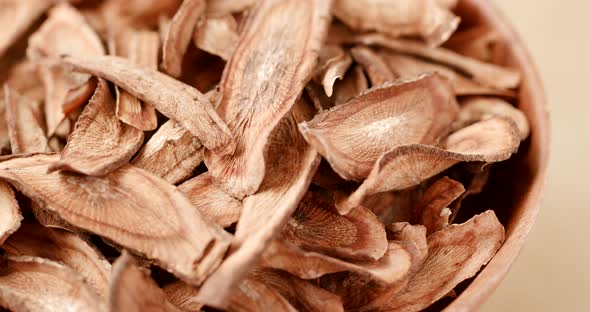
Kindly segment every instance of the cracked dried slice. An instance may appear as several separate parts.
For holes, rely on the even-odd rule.
[[[148,141],[142,148],[132,162],[133,165],[148,171],[162,178],[172,184],[176,184],[189,178],[202,161],[203,157],[203,148],[200,140],[174,120],[167,120]]]
[[[370,31],[377,31],[394,37],[405,36],[419,36],[432,46],[436,46],[446,41],[458,27],[460,19],[447,9],[433,0],[392,0],[388,1],[376,0],[336,0],[332,12],[344,23],[353,29],[363,32]]]
[[[198,293],[198,288],[192,286],[185,283],[181,281],[179,281],[166,285],[163,289],[166,295],[168,301],[169,301],[178,308],[182,311],[187,312],[200,312],[204,305],[196,301],[195,299]]]
[[[205,162],[213,179],[229,194],[240,199],[255,192],[260,186],[265,175],[264,149],[272,131],[293,106],[311,76],[317,60],[317,56],[326,34],[330,20],[329,9],[332,0],[265,0],[259,2],[248,18],[237,48],[225,68],[220,86],[222,94],[221,101],[217,109],[221,117],[228,125],[236,139],[236,152],[230,156],[223,156],[213,151],[205,151]]]
[[[62,58],[62,62],[68,65],[73,66],[75,70],[86,72],[110,81],[142,100],[151,105],[168,117],[177,121],[190,132],[201,140],[204,146],[216,153],[223,155],[232,153],[234,149],[234,144],[229,130],[215,111],[206,97],[196,89],[158,71],[151,69],[137,66],[125,59],[111,56],[103,56],[84,59],[69,57]]]
[[[208,17],[202,25],[198,26],[194,34],[193,39],[194,44],[200,49],[207,52],[220,57],[224,60],[230,59],[237,46],[239,40],[238,27],[236,20],[231,14],[219,17]]]
[[[0,58],[4,56],[4,54],[27,30],[51,5],[53,1],[25,0],[3,0],[0,4]]]
[[[504,45],[498,32],[485,25],[481,25],[470,29],[458,32],[445,43],[445,47],[458,53],[485,62],[494,63],[498,63],[501,61]]]
[[[458,112],[458,106],[451,86],[437,73],[416,78],[415,80],[387,85],[371,89],[348,103],[336,106],[315,116],[313,120],[299,125],[300,130],[306,139],[330,164],[336,173],[345,179],[360,181],[368,176],[376,160],[386,152],[397,146],[414,143],[435,144],[447,134]]]
[[[162,57],[162,67],[164,71],[174,77],[179,77],[182,72],[182,59],[187,50],[192,38],[195,28],[205,13],[206,4],[206,0],[184,0],[176,13],[170,22],[168,29],[163,40]]]
[[[247,278],[242,280],[228,300],[226,311],[231,312],[252,312],[265,311],[288,312],[297,312],[298,310],[290,304],[288,300],[281,295],[278,290],[271,287],[260,281],[251,278]]]
[[[362,66],[358,64],[351,68],[341,81],[337,81],[334,86],[334,101],[336,105],[343,104],[359,96],[366,91],[369,87],[368,81],[363,70]]]
[[[64,311],[65,306],[72,311],[107,312],[105,304],[99,298],[91,287],[75,272],[62,264],[41,258],[29,257],[15,257],[9,256],[0,258],[0,306],[5,307],[12,311],[46,311],[53,312]]]
[[[372,212],[363,207],[358,207],[346,216],[341,216],[335,209],[333,202],[329,202],[317,193],[308,192],[300,203],[297,209],[291,217],[283,230],[284,239],[304,249],[318,252],[343,259],[373,261],[379,260],[385,253],[387,249],[387,239],[384,227]]]
[[[4,100],[6,107],[6,117],[11,148],[13,154],[37,152],[45,152],[49,150],[47,137],[45,135],[44,125],[42,113],[39,107],[39,103],[30,99],[5,85],[4,90]]]
[[[43,226],[34,224],[23,224],[19,230],[11,236],[0,248],[4,250],[7,254],[15,256],[30,256],[43,258],[64,264],[78,273],[86,280],[103,299],[107,298],[109,290],[109,285],[111,270],[111,265],[96,248],[75,234],[62,230],[47,228]]]
[[[75,129],[69,137],[66,145],[62,151],[60,160],[50,166],[49,171],[59,170],[75,172],[92,176],[102,176],[126,164],[143,143],[144,136],[142,131],[120,121],[115,114],[115,102],[110,92],[108,85],[105,80],[100,79],[94,94],[78,119],[76,123]]]
[[[428,188],[423,195],[421,201],[417,206],[416,213],[419,223],[425,226],[429,235],[443,228],[449,224],[449,218],[452,211],[448,208],[450,204],[462,195],[466,191],[462,184],[445,176],[439,179]]]
[[[362,202],[367,195],[394,190],[402,190],[420,183],[460,162],[471,162],[476,161],[492,163],[508,159],[518,148],[520,141],[517,127],[511,120],[500,117],[495,117],[474,124],[458,131],[449,136],[446,142],[446,150],[437,147],[418,144],[399,146],[383,155],[376,163],[368,178],[362,183],[360,187],[347,198],[337,202],[337,207],[340,213],[345,214]]]
[[[351,53],[355,61],[363,67],[368,76],[372,86],[379,86],[396,80],[396,76],[388,66],[384,58],[382,58],[379,54],[375,53],[372,49],[366,46],[357,46],[351,49]]]
[[[322,84],[326,95],[329,97],[333,96],[333,91],[336,80],[342,80],[346,73],[352,63],[352,59],[349,53],[343,49],[340,45],[330,44],[321,47],[319,54],[319,60],[314,78],[316,82]]]
[[[188,282],[198,284],[218,265],[229,245],[229,235],[219,227],[207,221],[182,193],[165,181],[143,170],[127,165],[102,177],[83,176],[56,172],[47,174],[48,166],[59,159],[59,155],[51,154],[34,154],[36,155],[4,157],[0,163],[0,177],[6,179],[22,192],[46,208],[58,214],[60,218],[80,228],[97,234],[125,247],[143,254],[174,274]]]
[[[6,182],[0,180],[0,245],[2,245],[7,238],[16,231],[21,226],[21,222],[23,218],[20,211],[19,205],[15,197],[15,194],[10,185]]]

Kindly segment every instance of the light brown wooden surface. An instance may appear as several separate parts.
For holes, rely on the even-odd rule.
[[[529,48],[538,65],[545,84],[552,115],[553,141],[551,161],[546,191],[538,219],[523,251],[505,280],[487,303],[482,307],[481,311],[588,311],[590,300],[590,249],[587,244],[590,237],[590,202],[587,198],[590,194],[588,174],[590,165],[590,123],[587,119],[590,112],[590,104],[583,91],[590,90],[588,75],[590,70],[590,39],[588,35],[590,28],[590,2],[575,0],[554,1],[548,0],[495,0],[498,5],[512,22]]]

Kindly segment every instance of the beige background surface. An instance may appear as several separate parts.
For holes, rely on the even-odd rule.
[[[552,113],[553,141],[550,170],[546,193],[538,220],[522,253],[504,282],[481,311],[590,311],[590,205],[590,175],[590,104],[588,92],[590,92],[590,0],[495,0],[512,21],[529,47],[538,65],[544,79]]]

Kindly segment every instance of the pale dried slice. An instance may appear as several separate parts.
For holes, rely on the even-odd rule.
[[[233,54],[239,41],[238,26],[235,18],[231,15],[225,15],[227,16],[215,17],[208,17],[202,25],[197,27],[193,37],[193,42],[199,49],[220,57],[225,60],[229,60]]]
[[[341,216],[335,208],[333,202],[329,202],[317,193],[308,192],[303,199],[283,230],[284,239],[304,249],[318,252],[332,256],[352,260],[377,261],[384,255],[387,249],[387,238],[383,225],[372,212],[363,207],[358,207],[346,216]]]
[[[132,256],[124,250],[122,254],[113,264],[110,293],[109,299],[110,311],[127,311],[131,312],[156,311],[176,312],[180,310],[167,300],[165,293],[150,276],[148,272],[141,269],[136,263]]]
[[[499,33],[486,25],[482,25],[458,32],[445,43],[445,47],[458,53],[484,62],[495,63],[501,62],[503,43],[499,34]]]
[[[442,229],[449,224],[449,219],[451,212],[449,208],[450,204],[464,193],[465,189],[462,184],[445,176],[439,179],[430,186],[424,193],[420,202],[417,207],[417,216],[419,216],[419,223],[424,225],[426,227],[428,234],[431,234]]]
[[[25,96],[20,95],[18,92],[5,85],[4,90],[4,100],[6,107],[6,117],[11,148],[13,154],[37,152],[45,152],[49,150],[47,137],[45,135],[43,116],[38,103]]]
[[[454,9],[457,5],[459,1],[460,0],[435,0],[435,2],[439,5],[449,9]]]
[[[60,160],[49,167],[50,171],[60,170],[74,172],[92,176],[103,176],[127,163],[143,143],[144,135],[142,131],[134,127],[121,122],[115,114],[115,102],[110,92],[108,85],[105,80],[100,79],[94,94],[78,119],[75,129],[69,137],[68,142],[62,151]]]
[[[143,170],[127,165],[103,177],[97,177],[47,172],[48,166],[59,159],[59,155],[51,154],[35,154],[37,155],[5,157],[0,164],[0,177],[6,179],[22,192],[46,208],[58,214],[60,218],[78,227],[100,235],[118,244],[143,254],[186,281],[198,284],[217,266],[229,245],[229,236],[219,227],[207,221],[176,188],[165,181]]]
[[[53,1],[25,0],[1,0],[0,5],[0,58],[4,56],[4,54],[27,30],[51,5]]]
[[[15,197],[14,191],[12,189],[9,184],[4,181],[0,181],[0,245],[2,245],[7,238],[16,231],[21,226],[21,222],[23,218],[20,211],[19,205]]]
[[[161,126],[158,130],[142,148],[132,162],[133,165],[148,171],[162,178],[172,184],[176,184],[189,178],[202,161],[203,157],[203,147],[200,140],[174,120],[169,120]]]
[[[355,61],[363,67],[368,76],[372,86],[379,86],[397,80],[395,75],[387,65],[386,60],[367,46],[357,46],[351,49],[351,53]]]
[[[352,63],[352,59],[349,53],[343,49],[340,45],[330,44],[332,45],[326,45],[322,47],[319,53],[319,62],[314,77],[315,81],[322,84],[326,94],[329,98],[333,95],[333,91],[336,80],[342,80],[342,79]]]
[[[5,307],[12,311],[37,311],[60,312],[66,308],[72,311],[83,311],[102,312],[107,311],[105,304],[99,298],[91,287],[87,285],[83,278],[75,272],[62,264],[41,258],[29,257],[9,257],[0,258],[0,306]]]
[[[344,77],[341,81],[336,81],[334,88],[334,101],[336,105],[345,103],[359,96],[369,88],[368,81],[364,73],[362,66],[356,64]]]
[[[166,295],[168,301],[174,305],[182,311],[187,312],[199,312],[204,305],[196,301],[195,299],[198,293],[198,288],[192,286],[185,283],[181,281],[178,281],[167,285],[162,289]]]
[[[368,176],[376,160],[386,152],[397,146],[416,143],[435,144],[447,134],[458,112],[458,106],[451,86],[438,73],[419,77],[414,80],[373,88],[348,103],[336,106],[315,116],[313,120],[299,125],[300,130],[306,139],[330,164],[336,173],[345,179],[360,181]]]
[[[73,66],[75,70],[87,72],[113,82],[133,95],[153,106],[163,114],[170,118],[175,120],[195,136],[200,139],[204,146],[210,150],[221,155],[231,154],[235,146],[229,130],[215,111],[206,97],[196,89],[158,71],[134,65],[127,60],[118,57],[108,56],[103,56],[90,59],[82,59],[71,57],[62,58],[63,63]]]
[[[161,18],[171,18],[178,9],[183,0],[160,0],[156,1],[150,0],[129,0],[125,1],[119,0],[107,0],[102,3],[95,12],[87,12],[87,14],[93,15],[93,26],[101,32],[107,39],[109,35],[130,27],[140,29],[152,29],[156,27]]]
[[[367,195],[388,191],[405,189],[418,184],[460,162],[470,162],[477,161],[491,163],[506,160],[517,150],[520,140],[517,127],[511,120],[500,117],[495,117],[474,124],[458,131],[449,136],[446,143],[446,149],[417,144],[400,146],[384,154],[376,163],[368,178],[362,183],[358,189],[345,199],[337,202],[338,211],[345,214],[361,203]]]
[[[19,230],[15,233],[0,247],[8,254],[15,256],[30,256],[43,258],[61,263],[72,269],[82,276],[86,281],[92,287],[102,299],[106,299],[109,292],[109,285],[111,270],[111,265],[96,248],[75,234],[62,230],[47,228],[43,226],[34,224],[23,224]]]
[[[236,152],[230,156],[223,156],[213,151],[205,151],[205,162],[212,177],[224,191],[239,199],[256,192],[260,186],[265,175],[264,149],[272,131],[282,118],[288,113],[311,76],[317,60],[317,55],[325,37],[330,20],[330,11],[331,0],[267,0],[259,2],[248,19],[235,52],[225,68],[220,87],[222,94],[221,101],[217,109],[221,117],[227,123],[236,139]]]
[[[253,6],[258,0],[207,0],[207,10],[206,12],[208,16],[212,16],[217,17],[239,12],[243,11]]]
[[[288,312],[297,312],[298,310],[290,304],[288,300],[281,295],[278,290],[272,288],[260,281],[246,277],[239,285],[228,300],[226,312],[252,312],[265,311]]]
[[[419,36],[432,46],[436,46],[446,41],[458,27],[460,19],[446,8],[440,5],[434,0],[392,0],[388,1],[376,0],[336,0],[332,12],[344,23],[353,29],[364,32],[369,31],[377,31],[393,37],[406,36]]]

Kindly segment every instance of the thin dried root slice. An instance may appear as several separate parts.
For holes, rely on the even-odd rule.
[[[246,311],[250,312],[263,311],[290,312],[297,312],[298,310],[290,304],[288,300],[281,295],[279,291],[265,284],[264,282],[250,278],[246,278],[240,282],[228,300],[226,311],[231,312],[241,312]]]
[[[206,172],[179,185],[179,190],[185,194],[196,208],[206,217],[211,221],[223,227],[226,227],[237,222],[240,216],[242,207],[242,203],[226,193],[214,184],[209,174]]]
[[[458,53],[484,62],[495,63],[499,63],[501,60],[504,46],[500,34],[486,25],[484,25],[458,32],[445,43],[445,47]]]
[[[10,68],[6,75],[4,83],[6,85],[11,89],[14,90],[20,94],[29,98],[32,100],[42,102],[45,96],[45,91],[42,80],[39,76],[38,65],[27,59],[24,59]]]
[[[43,207],[57,213],[63,220],[76,226],[104,237],[120,245],[143,254],[184,280],[198,285],[219,263],[229,245],[229,236],[222,229],[206,220],[196,208],[176,188],[165,181],[143,170],[127,165],[102,177],[97,177],[47,172],[49,165],[59,159],[59,155],[51,154],[35,154],[37,155],[5,157],[0,163],[0,177],[8,180],[23,193],[37,202]]]
[[[231,154],[234,149],[234,144],[229,130],[215,111],[206,97],[196,89],[164,74],[152,69],[137,66],[122,58],[110,56],[102,56],[88,59],[69,57],[62,58],[62,62],[73,67],[78,71],[83,71],[110,81],[147,103],[153,106],[167,117],[177,121],[196,137],[200,139],[204,146],[212,151],[221,155]]]
[[[107,312],[106,304],[101,300],[90,286],[86,284],[85,280],[75,272],[62,264],[45,259],[25,256],[21,257],[8,256],[0,259],[0,306],[5,307],[12,311],[44,311],[53,312],[64,311],[65,307],[74,311]]]
[[[430,186],[425,192],[422,197],[421,202],[417,205],[416,214],[419,218],[419,223],[425,226],[429,235],[444,228],[449,225],[449,218],[452,211],[447,207],[450,207],[451,203],[461,196],[466,191],[462,184],[445,176],[439,179]]]
[[[162,66],[164,71],[174,77],[179,77],[182,72],[182,63],[183,57],[187,50],[196,27],[205,12],[206,4],[206,0],[184,0],[176,13],[172,19],[165,37],[163,41]]]
[[[372,212],[363,207],[358,207],[346,216],[341,216],[336,210],[333,203],[325,200],[319,194],[308,192],[303,199],[283,230],[283,235],[285,240],[304,249],[318,252],[328,255],[345,259],[365,261],[377,261],[384,255],[388,248],[386,233],[383,225]]]
[[[72,269],[85,278],[86,282],[93,288],[102,299],[108,298],[111,269],[111,265],[95,247],[91,245],[77,235],[67,231],[47,228],[43,226],[34,224],[23,224],[20,229],[9,238],[0,248],[4,250],[7,254],[15,256],[29,256],[45,258],[49,260],[61,263]]]
[[[21,94],[5,85],[4,90],[4,100],[6,107],[6,117],[8,129],[8,136],[10,140],[10,144],[13,154],[39,152],[47,152],[49,149],[47,137],[45,135],[43,116],[38,103]]]
[[[352,63],[352,59],[349,53],[343,49],[340,45],[324,45],[319,52],[319,62],[314,77],[315,81],[319,83],[323,86],[325,93],[328,97],[332,97],[335,82],[342,79]]]
[[[256,4],[257,0],[207,0],[207,10],[206,12],[208,16],[218,17],[247,10],[248,9]]]
[[[220,17],[208,17],[204,24],[198,27],[194,34],[193,39],[194,44],[200,49],[207,52],[220,57],[224,60],[229,60],[233,54],[239,41],[238,26],[235,18],[231,15],[227,15]]]
[[[365,92],[369,87],[367,78],[364,73],[362,66],[357,64],[352,68],[348,72],[341,81],[337,81],[334,86],[334,101],[336,105],[343,104],[359,96]]]
[[[493,211],[489,211],[474,217],[465,223],[458,225],[451,225],[433,234],[428,237],[428,255],[422,267],[411,279],[406,289],[384,302],[377,301],[362,310],[367,311],[420,311],[444,296],[458,284],[466,279],[474,276],[494,255],[504,241],[504,229],[496,217]]]
[[[113,265],[109,299],[110,311],[128,311],[132,312],[153,311],[179,312],[182,311],[168,301],[165,293],[150,276],[148,270],[143,270],[138,266],[133,258],[127,251],[123,251],[122,255],[115,261]]]
[[[491,170],[491,166],[483,166],[480,164],[476,163],[471,166],[463,166],[471,172],[471,178],[464,193],[452,203],[451,207],[449,207],[451,210],[451,215],[448,220],[452,223],[458,214],[461,207],[464,199],[472,195],[478,194],[482,192],[485,186],[488,182],[490,177]]]
[[[178,281],[167,285],[162,289],[166,295],[168,301],[174,305],[182,311],[187,312],[198,312],[202,311],[201,309],[204,305],[196,301],[195,299],[198,293],[198,288],[187,284],[181,281]]]
[[[460,162],[471,162],[475,161],[491,163],[506,160],[517,150],[520,140],[517,127],[511,120],[500,117],[494,117],[462,129],[449,136],[446,143],[446,150],[437,147],[417,144],[400,146],[383,155],[376,163],[368,178],[363,182],[359,188],[348,197],[338,202],[336,206],[341,214],[345,214],[362,203],[366,196],[382,192],[405,189],[418,184]]]
[[[446,8],[440,5],[434,0],[393,0],[389,1],[373,0],[336,0],[332,12],[344,23],[353,29],[363,32],[370,31],[376,31],[393,37],[406,36],[421,36],[430,46],[437,46],[443,43],[452,35],[459,25],[460,19]]]
[[[265,0],[259,2],[248,19],[235,52],[225,68],[220,87],[222,93],[220,105],[216,108],[221,117],[228,125],[236,139],[236,152],[230,156],[223,156],[213,151],[205,151],[205,162],[213,179],[229,194],[240,199],[257,191],[265,176],[265,165],[264,150],[272,131],[293,106],[311,76],[317,60],[317,56],[326,34],[330,21],[329,11],[332,0]]]
[[[49,167],[50,172],[58,170],[75,172],[91,176],[103,176],[129,162],[130,159],[143,144],[144,136],[142,131],[132,126],[122,123],[115,114],[115,102],[110,92],[107,82],[100,78],[98,85],[94,94],[76,123],[75,129],[69,137],[68,142],[62,151],[60,160]]]
[[[134,166],[148,171],[162,178],[172,184],[176,184],[185,180],[190,177],[193,172],[203,160],[203,147],[200,140],[174,120],[169,120],[161,126],[142,148],[132,162]]]
[[[158,64],[158,57],[160,45],[160,41],[158,33],[154,31],[127,29],[122,32],[115,35],[111,44],[112,54],[127,58],[136,64],[157,70]],[[126,91],[116,87],[117,96],[116,109],[116,113],[119,119],[123,122],[141,130],[150,131],[157,128],[157,118],[155,110],[152,105],[144,103]]]
[[[386,61],[380,55],[376,53],[370,48],[366,46],[357,46],[351,49],[351,53],[355,61],[363,67],[368,76],[372,86],[378,86],[393,82],[397,78],[391,69],[387,65]]]
[[[20,210],[19,205],[15,197],[15,194],[10,185],[4,181],[0,181],[0,247],[10,235],[17,231],[20,226],[23,219]]]
[[[345,179],[360,181],[368,176],[376,160],[388,151],[397,146],[416,143],[429,144],[436,144],[442,137],[446,136],[459,110],[452,88],[441,75],[434,74],[419,77],[415,80],[373,88],[350,102],[320,113],[311,121],[298,125],[305,139],[330,163],[335,172]]]
[[[143,29],[152,29],[158,26],[159,21],[163,18],[171,18],[178,9],[183,0],[129,0],[127,1],[113,0],[103,1],[97,9],[87,12],[86,17],[94,20],[93,27],[107,38],[112,34],[118,32],[122,29],[130,28]]]
[[[4,54],[27,30],[51,5],[53,1],[25,0],[3,0],[0,4],[0,29],[3,29],[0,32],[0,58],[4,57]]]

